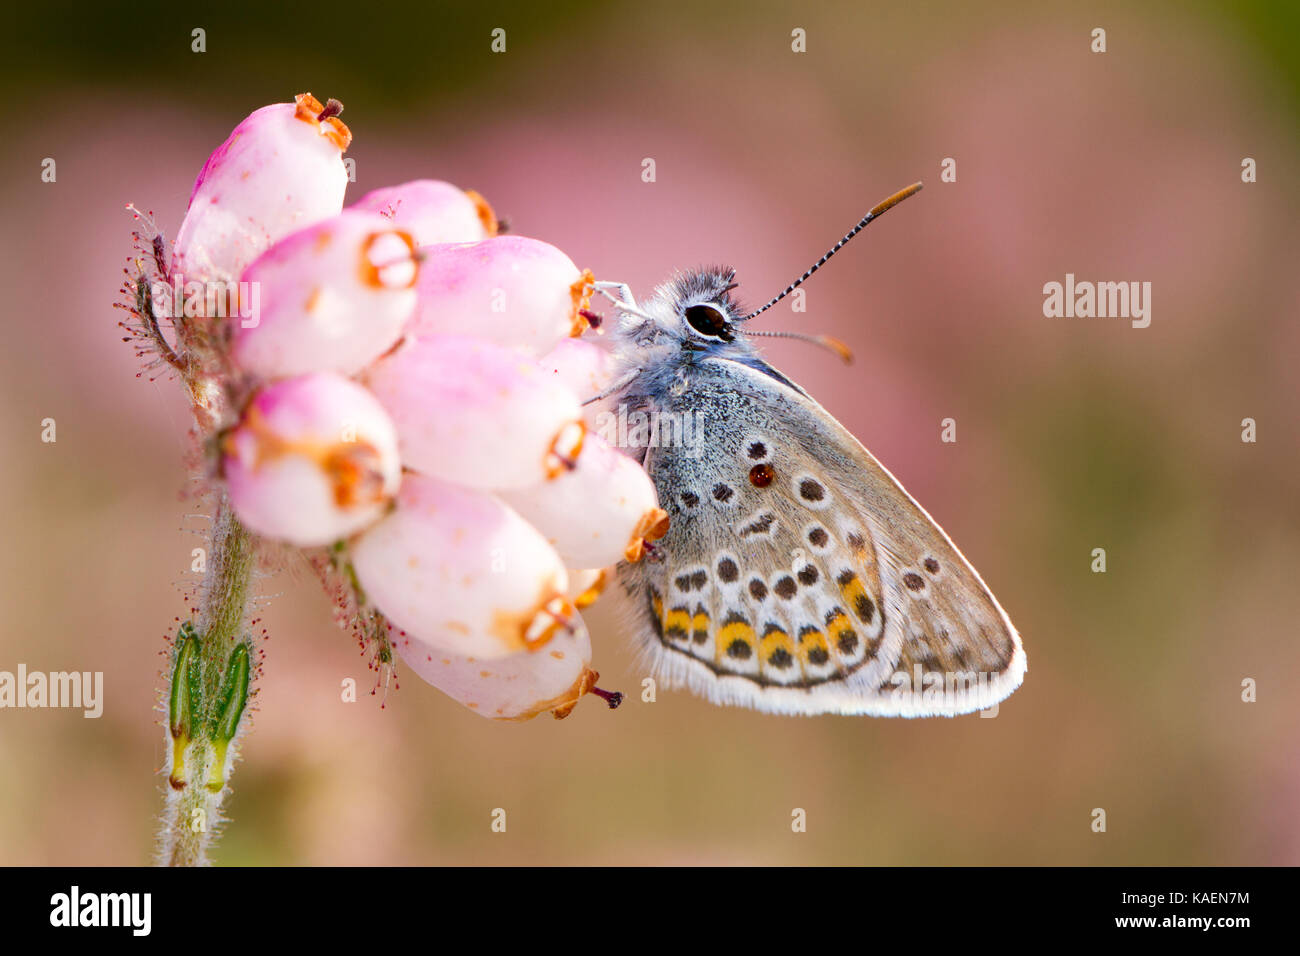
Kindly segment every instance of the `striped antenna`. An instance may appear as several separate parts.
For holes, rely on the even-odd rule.
[[[922,190],[922,183],[918,182],[894,194],[874,207],[837,243],[798,279],[765,305],[741,319],[746,322],[769,309],[788,295],[811,276],[841,248],[873,220],[903,200]]]
[[[852,353],[848,346],[840,340],[828,335],[817,335],[794,332],[778,331],[755,330],[742,333],[748,336],[762,336],[794,339],[807,342],[829,350],[836,354],[847,364],[851,364],[853,357]]]

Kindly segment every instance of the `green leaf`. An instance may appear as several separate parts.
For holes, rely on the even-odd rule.
[[[246,705],[250,679],[250,660],[248,645],[240,642],[231,653],[213,713],[210,729],[212,740],[227,744],[233,739]]]
[[[195,728],[195,715],[201,711],[201,692],[198,659],[198,640],[197,633],[192,623],[188,621],[182,624],[178,632],[174,666],[171,682],[169,700],[169,730],[174,739],[183,739],[187,742],[192,738]]]

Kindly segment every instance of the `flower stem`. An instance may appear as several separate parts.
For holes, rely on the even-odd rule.
[[[242,638],[253,562],[253,538],[237,518],[222,492],[214,519],[207,576],[204,587],[203,604],[199,625],[203,638],[203,673],[205,690],[215,695],[231,651]]]
[[[159,837],[160,862],[172,866],[191,866],[208,864],[208,852],[217,827],[236,748],[231,745],[244,724],[249,669],[248,645],[244,629],[254,558],[253,538],[234,515],[223,492],[214,519],[197,628],[182,631],[197,642],[197,655],[185,655],[178,637],[176,667],[166,696],[171,712],[168,724],[169,741],[175,755]],[[191,666],[199,668],[195,676],[186,671]]]

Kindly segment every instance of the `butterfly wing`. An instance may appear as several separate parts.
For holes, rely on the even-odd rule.
[[[859,442],[816,402],[773,370],[712,357],[687,368],[679,387],[655,396],[650,410],[660,422],[659,440],[646,449],[645,465],[671,518],[670,529],[649,559],[619,567],[630,623],[661,686],[686,688],[715,702],[789,714],[839,713],[890,716],[955,715],[989,707],[1018,688],[1027,666],[1021,640],[1001,606],[944,532]]]

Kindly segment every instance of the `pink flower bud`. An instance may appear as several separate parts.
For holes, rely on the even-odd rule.
[[[563,471],[580,452],[584,433],[577,397],[523,354],[482,340],[452,336],[411,340],[368,370],[368,383],[397,426],[404,465],[430,476],[488,489],[520,487],[541,483]]]
[[[573,601],[575,609],[580,611],[596,602],[603,592],[608,582],[609,572],[603,568],[592,569],[569,570],[569,588],[566,595]]]
[[[347,126],[309,94],[300,94],[294,103],[273,104],[257,110],[236,127],[229,138],[210,157],[197,178],[186,216],[176,236],[172,271],[193,279],[231,280],[276,241],[296,229],[341,211],[348,176],[341,158],[352,138]]]
[[[244,524],[257,533],[305,547],[327,544],[352,534],[378,519],[401,482],[401,469],[394,427],[377,401],[362,387],[337,375],[322,373],[281,381],[262,389],[248,406],[239,424],[223,439],[224,471],[232,507]]]
[[[450,653],[482,659],[498,658],[524,651],[541,654],[574,614],[572,604],[565,596],[568,574],[556,553],[533,527],[492,495],[409,473],[403,482],[396,509],[358,539],[352,548],[352,564],[366,593],[387,619],[413,640]]]
[[[579,616],[573,614],[571,630],[562,630],[538,653],[524,651],[489,660],[448,653],[403,635],[394,635],[393,643],[401,657],[415,673],[463,705],[484,717],[503,720],[526,720],[548,711],[558,718],[567,716],[579,699],[595,685],[598,675],[589,668],[591,649],[587,630]]]
[[[562,340],[549,352],[537,361],[544,369],[552,373],[582,400],[600,393],[611,384],[614,360],[611,352],[586,340],[577,338],[567,338]]]
[[[276,243],[248,267],[241,278],[241,288],[258,289],[259,311],[249,319],[241,319],[234,331],[233,355],[237,366],[255,375],[270,378],[320,371],[354,374],[392,347],[400,337],[416,303],[414,285],[418,269],[412,237],[376,213],[349,210],[305,228]]]
[[[437,243],[475,242],[497,235],[498,222],[490,205],[475,191],[463,191],[450,183],[425,179],[375,190],[368,193],[351,207],[383,214],[395,225],[411,232],[419,246]]]
[[[537,361],[543,370],[551,374],[584,402],[603,392],[613,381],[614,358],[610,351],[581,338],[567,338],[562,340],[548,353]],[[583,405],[583,418],[589,428],[598,430],[604,420],[601,415],[606,413],[613,401],[611,396],[600,401]]]
[[[642,468],[635,461],[611,447],[597,435],[588,434],[575,467],[550,481],[526,488],[501,492],[502,498],[542,532],[570,568],[604,568],[624,559],[634,561],[641,557],[646,539],[654,541],[668,531],[668,514],[659,508],[654,486]]]
[[[579,312],[590,304],[592,274],[579,270],[563,252],[545,242],[518,236],[504,236],[473,243],[436,245],[421,250],[427,254],[418,283],[419,300],[412,330],[417,335],[452,334],[477,336],[503,345],[523,347],[535,355],[545,354],[566,336],[581,334],[588,326]]]

